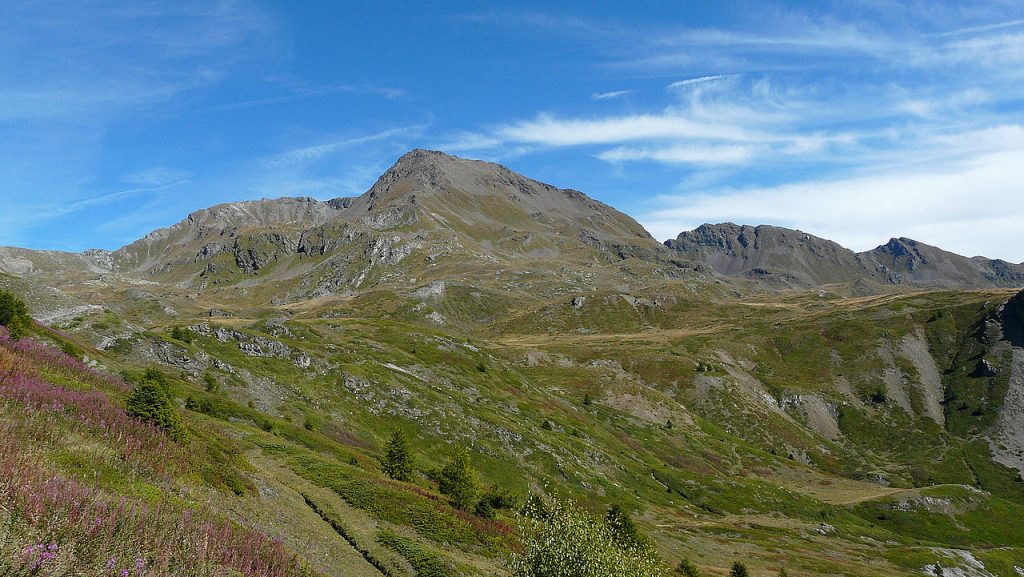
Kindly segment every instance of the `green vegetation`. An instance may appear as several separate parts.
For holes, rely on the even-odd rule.
[[[182,432],[180,416],[170,394],[168,381],[164,374],[154,369],[147,369],[140,381],[136,384],[131,394],[126,401],[126,412],[130,415],[165,430],[172,438],[180,439]]]
[[[397,552],[411,564],[417,577],[451,577],[458,574],[455,565],[452,561],[437,553],[431,551],[422,545],[411,539],[402,536],[390,530],[381,530],[377,535],[378,542]]]
[[[470,462],[468,451],[459,447],[447,461],[439,473],[438,484],[440,492],[449,497],[457,508],[464,510],[472,510],[476,505],[480,496],[480,485],[478,477]]]
[[[583,575],[590,577],[660,577],[664,570],[656,553],[652,547],[619,541],[609,524],[600,521],[568,502],[554,501],[538,507],[532,499],[522,516],[523,552],[512,556],[511,565],[514,577],[572,577]]]
[[[749,572],[745,564],[738,561],[733,563],[730,570],[729,577],[749,577]]]
[[[191,344],[193,340],[193,335],[192,331],[186,328],[176,326],[172,328],[170,335],[174,339],[183,342],[187,344]]]
[[[637,547],[646,545],[644,538],[641,535],[627,512],[624,511],[619,504],[613,504],[608,510],[605,519],[611,534],[616,543],[621,547]]]
[[[13,293],[6,290],[0,289],[0,325],[6,326],[12,338],[18,339],[26,335],[29,331],[32,325],[32,320],[25,302]]]
[[[682,558],[676,568],[676,572],[685,577],[700,577],[700,573],[688,558]]]
[[[391,478],[400,481],[411,481],[414,471],[412,450],[404,433],[400,431],[395,431],[389,439],[386,446],[383,467],[385,473]]]

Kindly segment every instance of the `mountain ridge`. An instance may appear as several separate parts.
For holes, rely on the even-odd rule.
[[[156,230],[114,251],[88,250],[79,253],[0,247],[0,271],[16,275],[68,270],[78,274],[119,274],[135,279],[169,281],[199,287],[237,283],[242,278],[273,267],[283,277],[309,274],[311,257],[349,261],[343,267],[356,271],[359,258],[372,263],[375,254],[394,265],[416,251],[432,262],[442,254],[486,254],[493,260],[588,258],[596,253],[609,262],[632,259],[666,270],[691,268],[773,289],[807,289],[833,284],[857,284],[859,292],[885,292],[895,287],[928,288],[982,288],[1024,286],[1024,265],[983,257],[965,257],[907,238],[895,238],[871,250],[857,253],[830,240],[792,229],[770,225],[705,224],[660,244],[633,218],[576,190],[559,188],[526,177],[498,164],[456,157],[437,151],[415,149],[403,155],[360,196],[319,200],[309,197],[285,197],[224,203],[194,211],[178,222]]]
[[[869,251],[855,252],[834,242],[799,230],[769,225],[739,225],[730,223],[704,224],[694,230],[681,232],[677,238],[665,241],[665,245],[691,258],[707,264],[723,275],[751,279],[774,279],[776,283],[793,288],[811,288],[824,285],[864,281],[880,285],[902,285],[933,288],[971,288],[1014,287],[1024,285],[1024,265],[983,257],[966,257],[905,237],[895,238]]]

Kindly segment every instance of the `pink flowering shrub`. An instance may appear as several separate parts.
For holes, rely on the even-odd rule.
[[[51,383],[31,374],[31,363],[0,346],[0,403],[7,404],[15,403],[22,408],[37,412],[46,412],[67,417],[69,428],[102,437],[104,441],[114,447],[128,460],[144,463],[160,474],[171,474],[180,467],[183,457],[181,448],[176,445],[158,428],[130,417],[121,407],[113,403],[105,393],[94,390],[70,390]]]
[[[131,386],[122,379],[93,369],[81,361],[50,345],[30,338],[24,338],[17,340],[12,339],[9,331],[6,327],[0,326],[0,347],[18,353],[43,368],[91,384],[123,391],[129,391]],[[70,342],[70,336],[37,322],[36,326],[42,330],[52,333]]]
[[[92,478],[86,472],[81,479],[58,473],[47,458],[52,454],[65,454],[71,443],[84,445],[89,456],[97,464],[111,461],[120,477],[115,481],[169,487],[177,476],[193,474],[196,461],[183,446],[170,440],[164,431],[129,416],[105,391],[127,390],[125,383],[97,372],[52,347],[26,338],[15,342],[0,329],[0,575],[25,576],[88,575],[130,577],[238,575],[261,577],[297,577],[310,574],[281,543],[258,531],[216,517],[207,511],[188,511],[177,498],[165,495],[145,500],[113,495],[86,482]]]
[[[28,543],[17,548],[11,556],[0,543],[0,574],[63,575],[72,567],[76,574],[149,576],[172,575],[215,575],[218,568],[229,568],[248,576],[263,577],[285,577],[302,575],[300,563],[280,543],[259,532],[188,510],[183,511],[166,502],[150,504],[131,499],[109,497],[101,491],[64,476],[50,474],[17,446],[12,434],[18,431],[7,425],[0,432],[0,510],[12,518],[7,522],[14,531],[14,542]]]

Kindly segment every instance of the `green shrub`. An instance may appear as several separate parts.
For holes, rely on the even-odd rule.
[[[627,512],[622,509],[618,504],[614,504],[609,507],[605,519],[614,540],[621,546],[642,545],[647,545],[647,540],[638,530]]]
[[[386,446],[385,457],[383,464],[384,472],[393,479],[401,481],[411,481],[413,474],[413,458],[412,451],[407,438],[401,431],[395,431],[389,439]]]
[[[171,338],[189,344],[191,344],[193,340],[193,335],[192,331],[186,328],[176,326],[171,329]]]
[[[169,392],[166,377],[161,373],[152,369],[148,369],[143,378],[136,386],[126,402],[126,412],[130,415],[155,425],[165,430],[173,439],[179,439],[181,435],[180,417]]]
[[[203,378],[204,387],[206,391],[211,393],[215,393],[219,392],[220,387],[220,383],[216,378],[211,372],[208,371],[204,373]]]
[[[510,563],[513,575],[517,577],[576,577],[582,575],[590,577],[661,577],[664,569],[653,547],[632,544],[623,546],[617,542],[609,526],[573,505],[558,501],[547,503],[538,498],[530,501],[521,517],[522,551],[513,554]],[[534,511],[535,503],[542,503],[542,508]]]
[[[412,566],[417,577],[449,577],[453,575],[454,564],[449,560],[435,553],[413,540],[389,530],[380,530],[377,534],[377,541],[383,545],[403,556]]]
[[[6,326],[14,339],[19,339],[25,335],[29,330],[32,324],[32,320],[29,313],[28,308],[24,301],[12,293],[8,291],[0,289],[0,325]]]
[[[675,571],[685,577],[700,577],[700,573],[688,558],[683,558],[679,563]]]
[[[746,566],[741,562],[738,561],[733,563],[729,575],[731,577],[748,577],[749,573]]]
[[[441,493],[449,497],[457,508],[464,510],[472,510],[478,501],[480,494],[480,489],[477,474],[470,464],[468,452],[464,449],[458,449],[455,453],[447,462],[440,472],[439,479],[439,489]]]

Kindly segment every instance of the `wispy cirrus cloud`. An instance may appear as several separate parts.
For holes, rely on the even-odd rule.
[[[231,102],[195,109],[196,113],[229,111],[255,107],[289,103],[309,99],[345,94],[374,94],[387,98],[398,98],[405,95],[406,91],[399,88],[381,87],[369,85],[339,85],[330,87],[314,88],[299,88],[291,89],[288,93],[279,95]]]
[[[273,155],[265,159],[266,165],[270,167],[279,167],[314,161],[324,157],[355,146],[401,137],[409,138],[420,134],[427,128],[428,124],[419,124],[389,129],[375,133],[361,136],[345,138],[316,145],[293,149]]]
[[[597,93],[593,93],[590,97],[594,100],[608,100],[620,98],[636,91],[632,90],[617,90],[619,91],[614,91]]]
[[[734,78],[737,76],[735,75],[709,75],[707,76],[703,76],[681,80],[672,83],[667,86],[668,89],[677,89],[689,87],[700,84]]]

